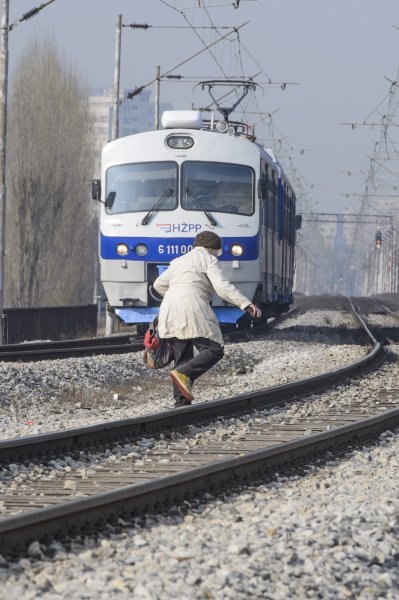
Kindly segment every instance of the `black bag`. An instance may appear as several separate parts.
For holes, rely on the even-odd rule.
[[[144,339],[144,344],[145,348],[144,353],[144,361],[147,366],[154,369],[164,368],[174,360],[173,348],[169,339],[160,339],[157,326],[158,320],[156,318],[149,329],[146,333]]]

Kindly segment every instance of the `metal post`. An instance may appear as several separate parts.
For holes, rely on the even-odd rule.
[[[7,102],[8,80],[8,52],[9,0],[3,0],[2,5],[1,32],[0,67],[0,346],[4,341],[4,279],[5,253],[6,197],[6,146],[7,124]]]
[[[116,21],[116,35],[115,58],[114,86],[113,91],[113,111],[111,139],[113,140],[119,137],[119,104],[120,82],[120,73],[121,51],[121,42],[122,20],[122,15],[118,15]]]
[[[398,240],[399,222],[399,218],[397,213],[395,213],[394,220],[395,233],[394,254],[394,289],[395,293],[399,293],[399,262],[398,257],[399,247]]]
[[[111,139],[114,140],[119,137],[119,105],[120,83],[121,46],[122,15],[118,15],[116,19],[116,33],[115,56],[114,86],[113,91],[113,103],[112,124]],[[105,334],[108,336],[115,332],[115,318],[106,309],[105,328]]]
[[[160,66],[157,66],[155,76],[156,80],[155,95],[154,110],[155,108],[154,123],[154,130],[159,130],[159,123],[160,101]]]

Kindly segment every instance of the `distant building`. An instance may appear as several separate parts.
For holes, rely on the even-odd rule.
[[[151,91],[145,90],[130,100],[126,99],[126,95],[131,90],[123,89],[120,94],[119,119],[119,137],[154,129],[155,111],[154,103],[151,99]],[[113,88],[91,88],[89,91],[89,104],[92,117],[92,122],[93,132],[98,153],[100,156],[101,149],[111,138],[111,133],[113,106]],[[164,111],[173,109],[172,105],[168,103],[160,103],[160,117]]]
[[[110,129],[109,125],[110,117],[110,111],[112,107],[112,89],[108,88],[91,88],[89,91],[89,104],[92,121],[93,132],[95,140],[95,144],[98,148],[100,150],[103,145],[109,141],[110,137]]]

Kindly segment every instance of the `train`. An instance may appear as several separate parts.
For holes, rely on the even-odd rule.
[[[219,120],[213,114],[206,120],[198,110],[172,110],[162,114],[162,129],[129,135],[111,141],[102,149],[101,178],[92,181],[92,197],[101,203],[99,222],[99,249],[100,275],[109,310],[126,324],[148,324],[156,317],[162,299],[152,287],[154,281],[173,259],[191,250],[196,233],[206,230],[217,232],[224,243],[219,259],[221,267],[228,279],[261,308],[265,317],[279,314],[287,310],[293,299],[293,289],[296,230],[299,226],[300,216],[296,214],[296,196],[291,185],[274,153],[257,142],[252,127],[242,122]],[[215,295],[212,299],[212,305],[220,323],[238,327],[248,315]]]

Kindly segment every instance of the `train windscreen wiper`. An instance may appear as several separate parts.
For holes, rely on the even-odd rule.
[[[201,204],[197,197],[195,195],[190,189],[189,187],[186,187],[185,191],[187,196],[192,200],[197,207],[198,208],[205,214],[211,224],[211,225],[216,226],[217,224],[216,220],[213,217]]]
[[[165,200],[171,197],[174,193],[174,189],[172,188],[168,188],[160,197],[153,206],[143,218],[141,222],[142,225],[147,225],[150,220],[155,213],[159,211]]]

